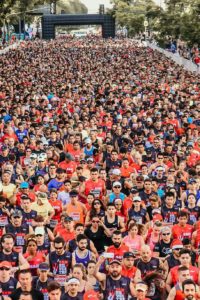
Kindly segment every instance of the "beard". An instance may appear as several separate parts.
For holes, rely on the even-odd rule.
[[[12,250],[13,249],[9,249],[5,248],[3,249],[6,253],[10,253]]]
[[[111,273],[111,276],[114,278],[116,278],[121,274],[115,271]],[[189,298],[189,300],[190,300],[190,299]]]
[[[115,242],[117,243],[113,243],[113,244],[115,248],[119,248],[121,244],[122,243]]]
[[[85,247],[79,247],[80,252],[81,251],[83,251],[87,248]]]

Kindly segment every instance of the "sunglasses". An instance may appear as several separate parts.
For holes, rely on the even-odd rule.
[[[94,202],[94,205],[100,205],[100,203],[98,202]]]
[[[162,233],[163,236],[167,236],[171,234],[169,233]]]
[[[93,220],[92,223],[97,223],[98,225],[99,221],[98,219],[98,221]]]
[[[37,234],[36,237],[42,237],[44,235],[40,234]]]
[[[120,188],[122,187],[120,186],[115,186],[113,188],[121,189]]]
[[[63,247],[55,247],[55,250],[59,250],[63,249]]]
[[[16,219],[20,219],[22,217],[19,216],[15,216],[12,218]]]
[[[93,161],[88,161],[87,164],[93,164]]]
[[[9,271],[10,269],[5,267],[1,267],[0,269],[1,271],[4,270]]]

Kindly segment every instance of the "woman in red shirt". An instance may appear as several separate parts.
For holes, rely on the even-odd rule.
[[[25,252],[24,257],[28,262],[29,263],[32,275],[33,276],[37,276],[37,270],[39,266],[40,263],[45,262],[46,259],[43,253],[37,251],[37,242],[35,237],[33,236],[32,236],[28,238],[27,243],[26,254]]]
[[[49,202],[53,208],[55,212],[55,214],[50,221],[50,225],[51,229],[54,229],[56,225],[57,225],[60,220],[60,216],[62,212],[62,202],[61,200],[57,200],[57,193],[58,195],[57,189],[51,189],[50,193],[50,197]]]

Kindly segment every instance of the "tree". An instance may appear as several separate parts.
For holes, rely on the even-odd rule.
[[[183,40],[188,42],[188,44],[199,43],[200,41],[200,0],[195,0],[191,2],[188,0],[166,0],[166,10],[162,12],[157,29],[159,33],[158,36],[159,39],[164,41],[166,38],[170,37],[173,39],[177,39],[179,38]]]
[[[117,22],[120,26],[124,26],[128,29],[129,35],[129,36],[133,36],[139,33],[144,31],[144,21],[147,17],[150,25],[153,19],[157,18],[160,13],[160,8],[151,0],[148,1],[144,0],[113,0],[112,3],[114,4],[113,8],[110,13],[115,17]]]
[[[9,15],[7,14],[11,13],[12,9],[15,4],[17,0],[1,0],[0,3],[0,26],[2,26],[4,22],[6,15]]]

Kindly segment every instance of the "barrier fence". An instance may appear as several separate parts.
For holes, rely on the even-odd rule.
[[[200,74],[200,65],[199,67],[194,63],[190,60],[186,59],[182,57],[177,53],[172,53],[157,46],[158,45],[153,44],[148,41],[146,41],[146,45],[154,50],[156,50],[163,54],[169,58],[170,58],[176,63],[183,66],[186,70]]]

